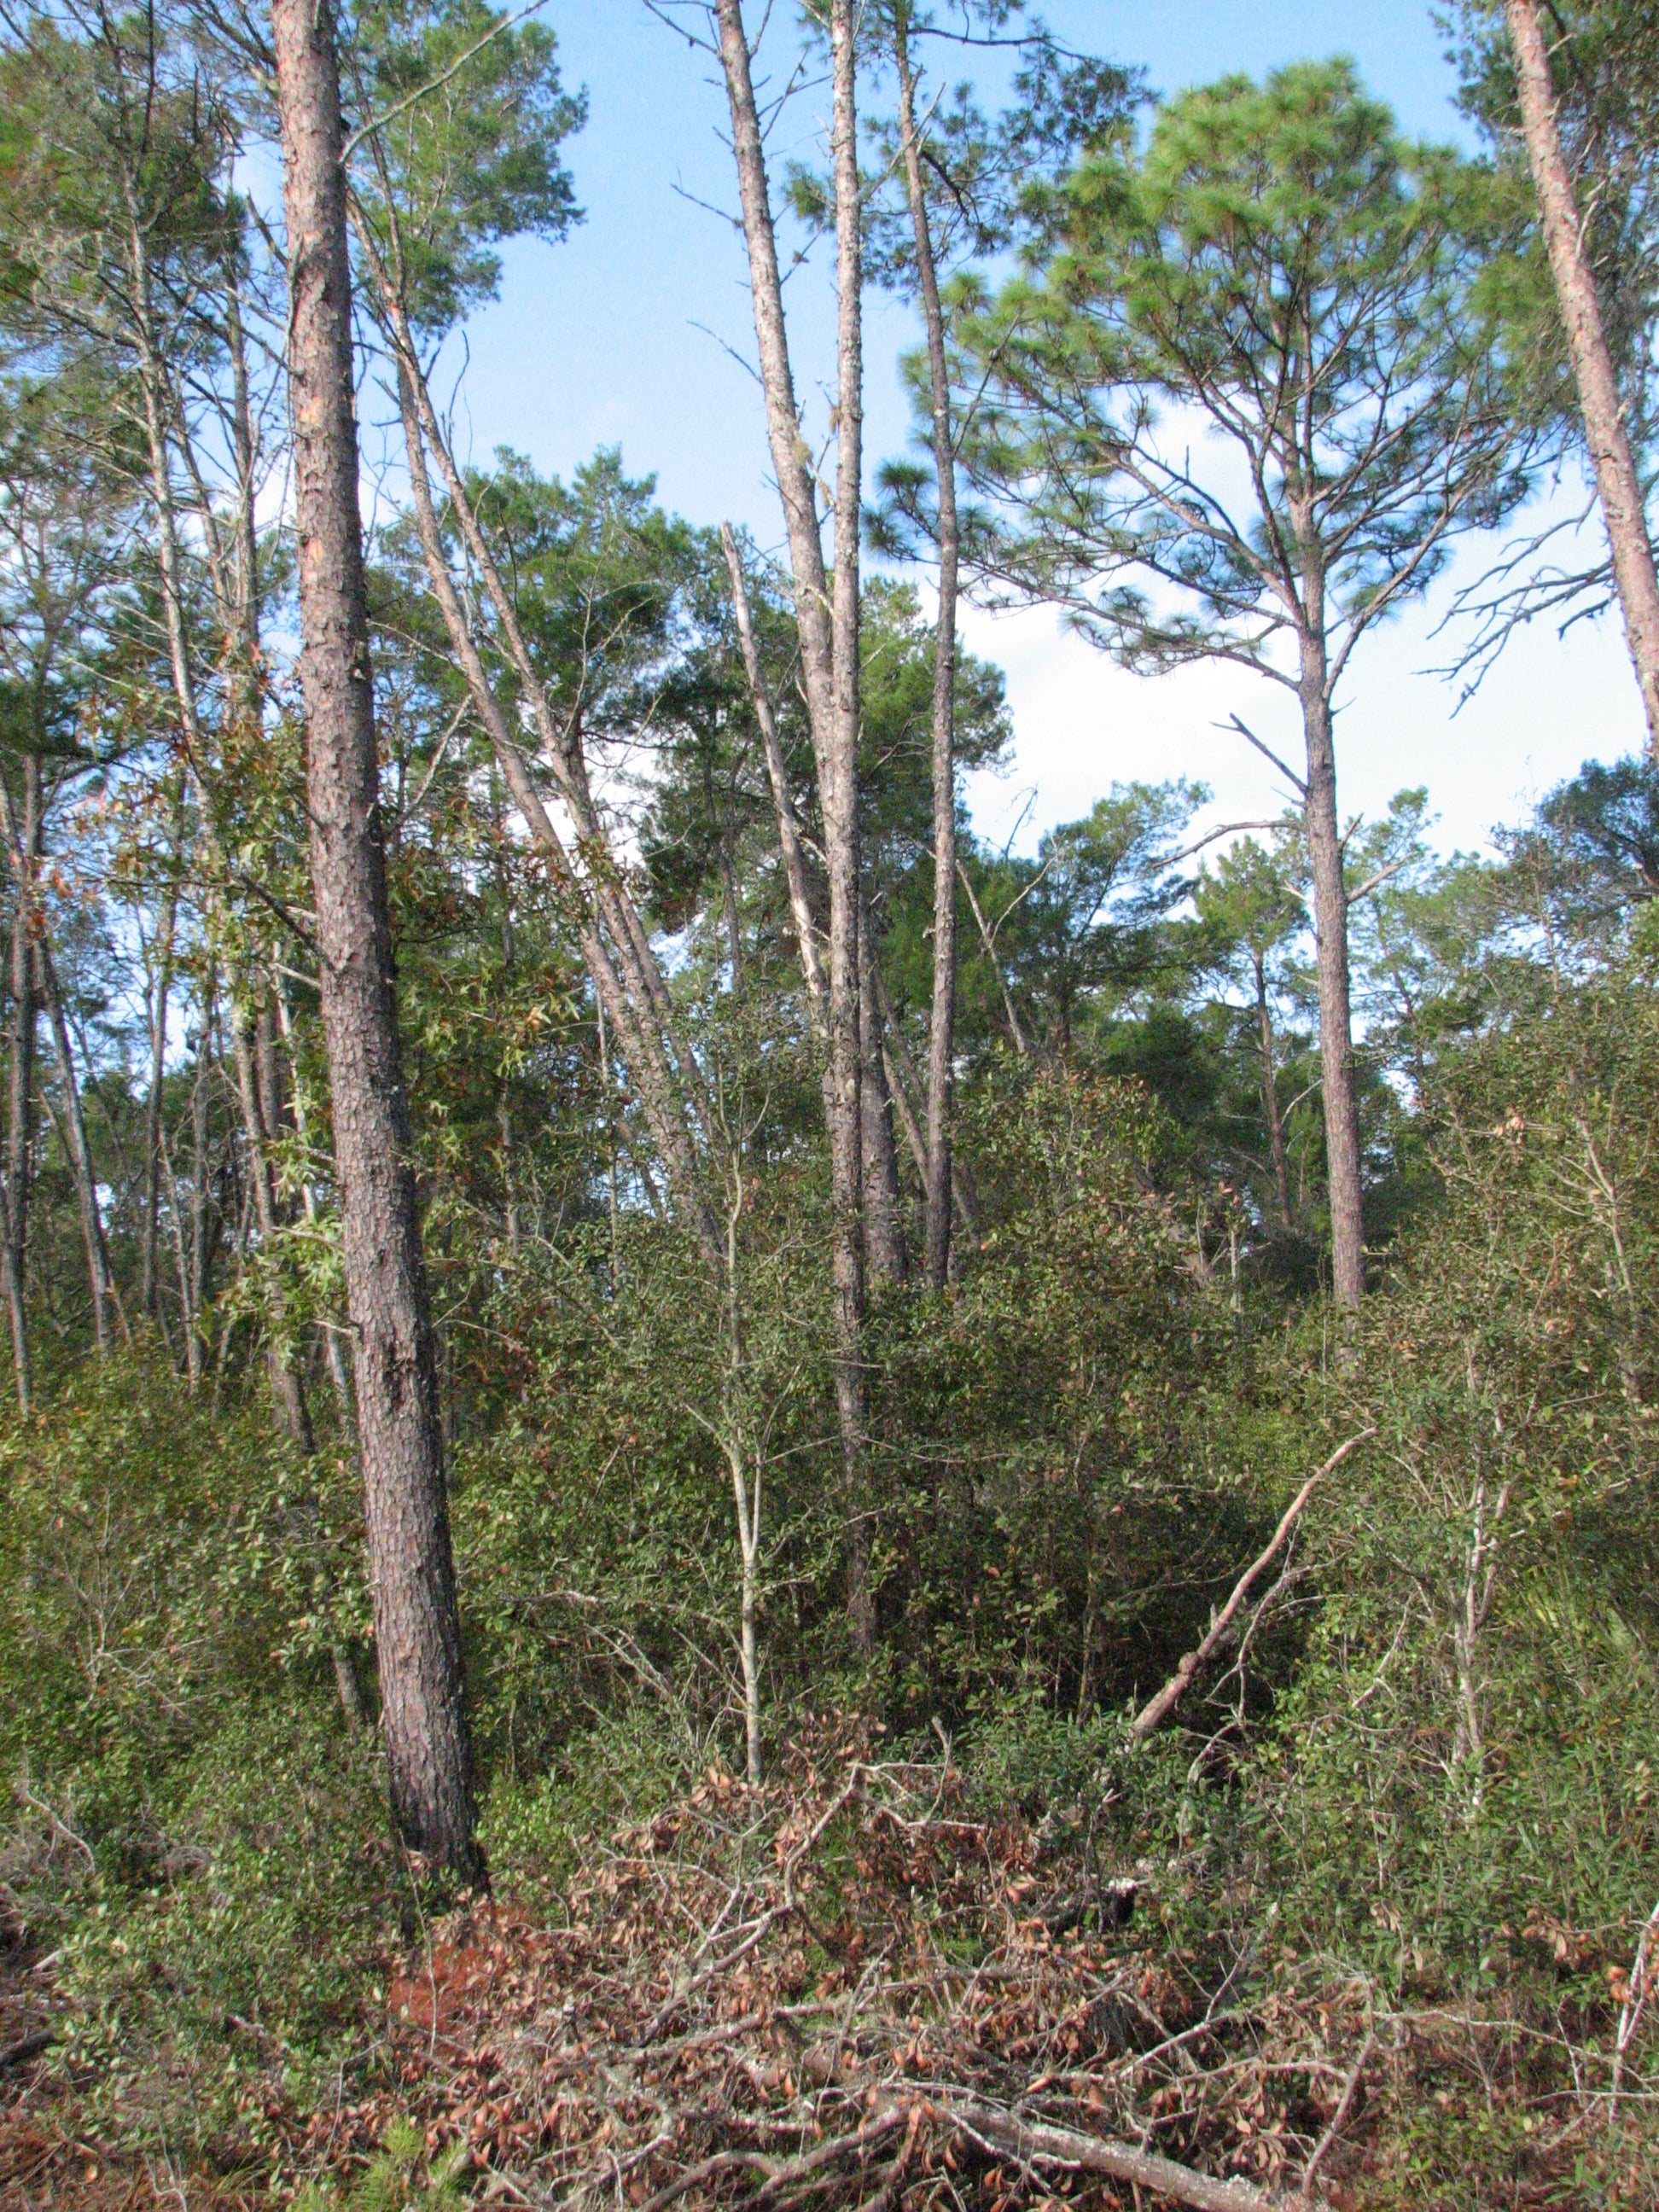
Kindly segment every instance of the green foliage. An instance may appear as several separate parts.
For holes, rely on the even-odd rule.
[[[13,1808],[0,1843],[0,1895],[22,1923],[59,1950],[70,2063],[94,2063],[112,2116],[138,2134],[173,2129],[184,2112],[198,2137],[242,2134],[258,2108],[248,2085],[272,2065],[301,2083],[356,2027],[366,1966],[394,1933],[413,1896],[386,1826],[377,1761],[342,1725],[327,1653],[343,1632],[333,1548],[353,1556],[360,1539],[351,1519],[337,1532],[262,1417],[220,1413],[143,1366],[82,1368],[46,1407],[5,1437],[5,1515],[0,1518],[0,1756]]]
[[[579,219],[572,180],[556,160],[561,143],[586,120],[586,100],[563,92],[551,30],[490,9],[483,0],[433,5],[429,0],[381,0],[357,13],[347,57],[354,97],[353,137],[363,142],[353,173],[359,205],[415,330],[439,335],[495,294],[501,270],[496,244],[520,234],[558,239]]]
[[[295,2199],[295,2212],[456,2212],[470,2200],[462,2185],[470,2160],[470,2147],[460,2142],[430,2159],[423,2134],[410,2122],[398,2118],[387,2128],[381,2150],[346,2191],[334,2191],[310,2183]]]
[[[1405,143],[1345,63],[1293,64],[1258,85],[1235,77],[1164,104],[1142,153],[1121,146],[1089,152],[1056,188],[1028,270],[989,302],[964,293],[956,325],[963,379],[992,385],[964,444],[964,465],[991,500],[977,526],[975,558],[1005,585],[1060,599],[1079,627],[1134,666],[1156,668],[1218,655],[1267,672],[1269,640],[1295,628],[1312,544],[1321,544],[1319,620],[1351,634],[1426,587],[1449,551],[1449,523],[1495,521],[1526,489],[1471,291],[1492,229],[1481,172],[1437,149]],[[1204,409],[1250,472],[1253,512],[1240,512],[1215,471],[1159,434],[1162,410]]]

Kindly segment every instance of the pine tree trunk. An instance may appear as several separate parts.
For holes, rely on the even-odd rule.
[[[854,1645],[863,1653],[873,1649],[874,1609],[869,1586],[864,1439],[868,1410],[861,1352],[864,1304],[857,908],[859,882],[856,776],[859,700],[859,530],[861,480],[861,210],[858,180],[853,0],[830,0],[838,299],[837,477],[833,592],[823,559],[811,455],[801,432],[791,367],[767,171],[740,0],[716,0],[720,51],[727,91],[771,455],[785,512],[805,695],[816,753],[830,892],[828,1116],[831,1170],[835,1382],[848,1535],[848,1610]]]
[[[902,1200],[893,1127],[893,1104],[886,1073],[882,1022],[875,983],[875,947],[872,921],[867,897],[860,898],[859,1000],[861,1073],[860,1126],[863,1220],[867,1269],[871,1282],[891,1285],[906,1281],[908,1261],[902,1224]]]
[[[161,1178],[161,1134],[167,1018],[171,986],[176,894],[171,884],[165,895],[155,942],[155,969],[149,1025],[150,1068],[146,1104],[143,1215],[142,1225],[140,1302],[144,1312],[153,1314],[158,1304],[159,1216]]]
[[[1352,1023],[1346,893],[1337,809],[1335,766],[1322,631],[1304,635],[1301,689],[1307,757],[1304,818],[1314,884],[1320,1032],[1334,1297],[1340,1307],[1355,1308],[1362,1302],[1364,1287],[1363,1196]]]
[[[11,1028],[7,1149],[7,1212],[5,1227],[5,1284],[19,1409],[27,1413],[31,1403],[31,1372],[26,1301],[28,1219],[32,1183],[33,1081],[38,1004],[33,944],[35,924],[35,878],[42,831],[41,784],[39,757],[29,753],[21,762],[23,809],[21,828],[13,837],[16,896],[10,951]]]
[[[355,1338],[356,1379],[382,1712],[394,1814],[411,1844],[464,1879],[480,1875],[458,1613],[441,1453],[435,1353],[428,1304],[393,988],[358,496],[343,134],[333,8],[324,0],[276,0],[272,15],[291,295],[289,358],[310,840],[324,1036],[329,1064],[348,1305]]]
[[[95,1350],[101,1358],[110,1343],[108,1311],[112,1282],[96,1179],[66,1016],[48,941],[42,929],[34,945],[35,977],[39,997],[47,1011],[64,1095],[64,1139],[70,1158],[88,1269]]]
[[[755,714],[763,739],[788,897],[808,998],[808,1014],[821,1041],[827,1037],[826,1018],[827,994],[808,891],[802,848],[787,785],[786,764],[754,631],[746,582],[736,540],[729,524],[721,523],[720,536],[732,586],[737,628]]]
[[[860,873],[859,849],[857,770],[860,693],[860,578],[862,379],[862,199],[858,163],[856,96],[856,0],[830,0],[837,262],[837,443],[832,611],[832,721],[827,778],[820,775],[830,909],[830,1081],[835,1103],[830,1137],[835,1237],[833,1270],[836,1306],[836,1388],[849,1525],[848,1613],[855,1648],[866,1656],[874,1647],[875,1612],[869,1576],[866,1430],[867,1394],[862,1361],[865,1291],[862,1217],[862,1076],[859,963]]]
[[[274,1333],[267,1356],[274,1410],[278,1422],[301,1455],[310,1457],[316,1446],[302,1376],[288,1339],[286,1306],[278,1272],[281,1223],[270,1152],[271,1135],[252,1036],[253,1027],[244,1005],[237,1003],[231,1009],[234,1050],[248,1158],[248,1175],[268,1276],[268,1301]]]
[[[1537,0],[1504,0],[1525,139],[1561,319],[1565,331],[1630,648],[1646,716],[1649,752],[1659,754],[1659,577],[1647,528],[1641,483],[1628,436],[1594,272],[1584,246],[1584,229],[1557,122],[1547,40]]]
[[[955,452],[950,417],[949,380],[943,318],[923,178],[909,42],[909,8],[901,0],[894,10],[894,38],[900,90],[900,131],[927,346],[932,433],[936,471],[939,566],[932,723],[932,790],[934,871],[933,959],[929,1030],[924,1265],[930,1285],[941,1289],[948,1278],[951,1216],[951,1115],[956,981],[956,814],[954,711],[959,554]]]

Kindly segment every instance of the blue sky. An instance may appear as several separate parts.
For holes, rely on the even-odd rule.
[[[567,473],[600,445],[619,445],[630,472],[656,475],[662,500],[701,524],[730,517],[772,547],[781,537],[757,386],[748,367],[753,337],[720,89],[708,57],[691,51],[638,0],[550,0],[543,18],[558,36],[567,82],[586,86],[591,119],[568,149],[586,222],[560,246],[521,242],[508,248],[500,301],[474,319],[455,401],[460,437],[481,459],[497,444],[513,445],[545,471]],[[1442,815],[1443,842],[1471,845],[1586,757],[1629,750],[1639,739],[1639,708],[1616,627],[1583,625],[1564,641],[1536,629],[1518,639],[1479,697],[1454,719],[1455,693],[1429,671],[1447,649],[1429,635],[1439,605],[1395,623],[1358,659],[1339,728],[1344,808],[1376,811],[1395,788],[1425,781]],[[978,825],[999,837],[1020,818],[1024,844],[1050,823],[1079,813],[1117,777],[1194,775],[1216,789],[1218,819],[1273,811],[1272,772],[1247,747],[1212,727],[1234,711],[1293,744],[1285,703],[1237,672],[1198,671],[1158,681],[1128,678],[1036,611],[996,618],[969,614],[967,641],[1007,668],[1018,741],[1012,773],[970,793]],[[1064,43],[1142,67],[1165,93],[1236,70],[1257,74],[1291,59],[1346,52],[1413,134],[1461,138],[1443,39],[1426,0],[1371,0],[1342,8],[1301,0],[1048,0],[1046,17]],[[909,428],[896,362],[917,336],[908,309],[873,297],[867,324],[866,456],[871,467],[906,444]],[[797,379],[805,395],[826,389],[832,365],[829,272],[809,263],[790,280]],[[809,91],[778,127],[772,158],[821,152],[821,102]],[[782,58],[794,9],[777,0],[769,45]]]

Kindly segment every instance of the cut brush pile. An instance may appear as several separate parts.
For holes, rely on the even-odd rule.
[[[564,1896],[565,1925],[539,1925],[509,1906],[483,1905],[453,1917],[389,1992],[395,2077],[374,2100],[315,2117],[302,2156],[314,2166],[383,2141],[401,2118],[414,2117],[433,2150],[465,2142],[477,2182],[507,2201],[636,2208],[830,2204],[891,2212],[902,2204],[1177,2203],[1233,2212],[1299,2201],[1309,2174],[1325,2168],[1355,2107],[1367,2043],[1362,2004],[1279,2005],[1252,2016],[1230,1995],[1240,1962],[1219,1957],[1178,1961],[1137,1945],[1136,1922],[1156,1923],[1157,1881],[1100,1866],[1083,1829],[1060,1837],[1019,1817],[970,1818],[951,1763],[883,1759],[843,1729],[788,1751],[771,1784],[753,1790],[716,1770],[672,1809],[586,1854]]]

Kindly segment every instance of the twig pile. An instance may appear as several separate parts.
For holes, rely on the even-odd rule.
[[[882,1762],[845,1730],[792,1749],[767,1787],[753,1790],[714,1769],[691,1796],[648,1824],[588,1850],[565,1896],[567,1925],[550,1928],[505,1906],[483,1906],[451,1922],[389,1991],[397,2087],[374,2103],[316,2118],[313,2149],[370,2141],[398,2110],[420,2116],[434,2144],[465,2136],[491,2192],[538,2206],[667,2208],[750,2203],[776,2212],[817,2203],[887,2212],[937,2203],[995,2209],[1063,2199],[1083,2204],[1174,2202],[1223,2212],[1260,2212],[1327,2149],[1352,2107],[1363,2021],[1324,2009],[1271,2025],[1228,2005],[1229,1973],[1187,1978],[1133,1943],[1134,1882],[1115,1881],[1015,1814],[989,1822],[967,1818],[951,1763]]]

